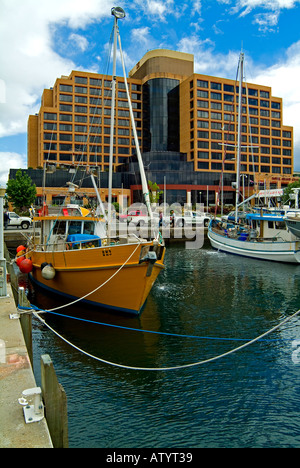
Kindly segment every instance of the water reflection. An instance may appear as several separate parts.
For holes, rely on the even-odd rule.
[[[70,347],[38,322],[34,320],[35,361],[41,354],[50,353],[58,376],[68,395],[70,438],[70,445],[76,447],[274,447],[300,447],[300,422],[297,410],[300,398],[299,369],[292,361],[292,341],[300,336],[299,319],[295,318],[291,323],[272,334],[268,341],[260,342],[227,358],[202,366],[174,371],[156,372],[136,371],[118,368],[97,362]],[[166,269],[159,277],[140,317],[125,316],[92,310],[78,305],[57,312],[122,327],[202,337],[197,339],[137,332],[56,316],[47,315],[47,320],[56,330],[73,343],[90,353],[110,361],[130,366],[165,367],[197,362],[223,353],[240,345],[239,339],[252,339],[268,330],[299,308],[299,287],[300,271],[297,266],[276,264],[222,254],[205,247],[201,250],[189,251],[180,246],[173,246],[167,250]],[[42,308],[51,308],[57,305],[56,299],[35,290],[33,300]]]

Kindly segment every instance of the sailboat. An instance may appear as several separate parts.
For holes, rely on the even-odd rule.
[[[114,122],[114,109],[116,82],[116,60],[117,38],[119,43],[129,107],[140,170],[145,203],[148,209],[150,218],[152,217],[148,187],[143,166],[129,93],[124,64],[118,27],[118,20],[126,17],[123,8],[116,7],[111,10],[114,17],[114,35],[113,66],[110,152],[108,213],[104,210],[93,175],[91,177],[98,201],[98,205],[102,211],[102,217],[98,217],[92,212],[74,204],[63,206],[58,215],[51,215],[46,205],[38,216],[33,218],[34,225],[41,224],[40,234],[36,229],[27,246],[27,252],[20,251],[20,269],[29,273],[31,280],[38,285],[52,293],[60,294],[75,302],[79,301],[99,307],[137,315],[142,311],[155,280],[164,267],[165,245],[159,233],[151,240],[143,239],[128,233],[117,237],[113,231],[112,202],[112,173]],[[75,191],[77,186],[70,182],[68,190]]]
[[[223,252],[257,259],[296,264],[300,264],[300,239],[287,229],[284,217],[283,215],[265,214],[263,212],[256,214],[249,213],[240,218],[239,214],[240,176],[241,144],[241,124],[242,102],[243,69],[244,59],[244,54],[241,52],[239,60],[239,104],[238,123],[237,156],[236,193],[235,213],[234,222],[224,222],[215,218],[211,220],[208,229],[208,237],[213,248]]]

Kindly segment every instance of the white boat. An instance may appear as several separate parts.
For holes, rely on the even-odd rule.
[[[294,216],[288,215],[285,218],[285,222],[287,227],[290,232],[298,238],[300,239],[300,214]]]
[[[221,220],[214,219],[210,222],[208,230],[208,237],[213,248],[218,250],[224,252],[257,259],[296,264],[300,263],[300,248],[299,239],[291,232],[287,230],[285,219],[282,215],[264,214],[244,214],[243,218],[239,217],[238,206],[239,208],[240,182],[241,136],[241,121],[243,74],[243,68],[244,54],[241,52],[239,64],[239,104],[238,127],[237,158],[236,201],[236,205],[234,221],[225,223]]]
[[[295,236],[286,229],[284,217],[270,214],[254,214],[250,213],[246,215],[245,223],[240,225],[229,222],[225,223],[220,220],[212,220],[208,229],[208,236],[211,243],[212,247],[220,251],[246,257],[264,260],[296,264],[300,263],[300,239]]]

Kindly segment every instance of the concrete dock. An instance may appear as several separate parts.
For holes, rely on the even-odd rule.
[[[16,314],[17,310],[10,283],[7,283],[7,297],[0,297],[0,448],[53,448],[53,446],[47,424],[46,419],[37,422],[26,424],[23,412],[23,408],[18,401],[22,396],[23,390],[37,387],[19,319],[11,319],[9,314]]]

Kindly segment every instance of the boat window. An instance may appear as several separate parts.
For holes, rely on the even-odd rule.
[[[285,222],[281,221],[277,221],[275,224],[275,229],[284,230],[286,229],[286,226]]]
[[[65,235],[66,229],[66,221],[56,221],[54,224],[53,230],[53,234],[58,234]]]
[[[69,224],[68,235],[79,234],[81,234],[82,221],[70,221]]]
[[[94,222],[89,221],[85,221],[84,223],[83,234],[94,234]]]
[[[273,229],[274,227],[274,225],[272,221],[268,221],[268,227],[269,229]]]

